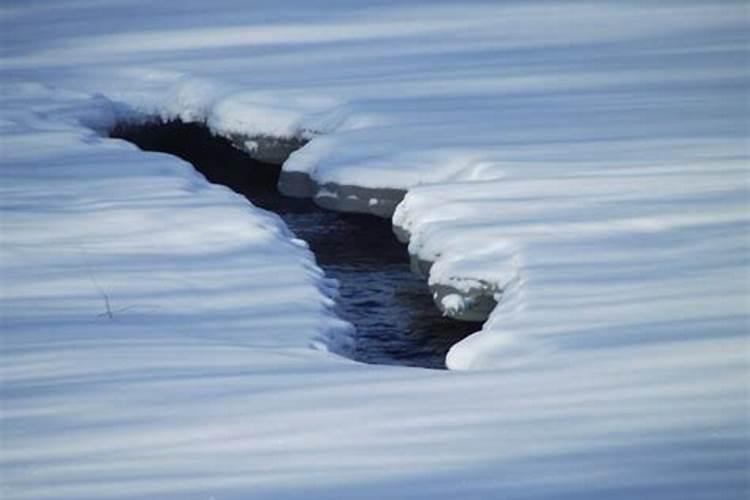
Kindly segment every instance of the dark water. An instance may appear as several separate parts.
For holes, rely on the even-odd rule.
[[[135,126],[118,126],[110,136],[129,140],[145,150],[171,153],[190,162],[212,182],[225,185],[244,195],[255,205],[279,214],[294,233],[307,242],[327,276],[337,279],[340,284],[340,296],[337,300],[338,315],[354,324],[357,329],[355,359],[366,363],[394,364],[444,369],[444,357],[452,345],[480,328],[480,324],[460,322],[443,317],[433,304],[426,284],[409,270],[407,249],[395,239],[389,221],[375,216],[334,212],[321,209],[309,200],[284,197],[276,189],[279,167],[255,161],[223,139],[215,137],[202,125],[170,122]]]

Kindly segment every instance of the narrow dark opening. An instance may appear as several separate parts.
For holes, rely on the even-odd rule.
[[[226,139],[213,135],[205,125],[170,121],[134,125],[121,124],[111,132],[110,137],[124,139],[135,144],[144,150],[170,153],[188,161],[211,182],[224,185],[243,195],[256,206],[276,212],[297,236],[307,241],[327,276],[337,279],[340,284],[340,296],[337,301],[337,314],[355,325],[357,332],[354,359],[368,363],[403,365],[431,368],[445,368],[444,359],[450,346],[481,328],[481,324],[462,322],[443,317],[433,303],[427,285],[410,271],[408,252],[392,233],[390,221],[372,215],[339,213],[322,209],[309,200],[282,196],[276,189],[280,167],[257,161],[235,147]]]

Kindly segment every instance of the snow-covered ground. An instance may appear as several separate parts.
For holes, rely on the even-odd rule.
[[[748,174],[748,8],[745,2],[518,2],[262,1],[173,2],[64,0],[55,2],[7,1],[1,6],[0,95],[2,387],[0,495],[7,498],[739,498],[749,495],[750,431],[748,388],[750,285],[750,178]],[[336,287],[322,276],[308,250],[278,220],[224,188],[210,185],[187,163],[103,137],[115,121],[148,116],[204,121],[218,134],[247,137],[278,136],[312,139],[285,162],[284,171],[305,174],[330,198],[338,186],[409,190],[393,217],[416,262],[433,262],[425,279],[458,292],[441,303],[452,314],[470,306],[460,292],[491,294],[500,300],[482,330],[451,349],[448,372],[357,364],[345,358],[352,330],[330,312]]]

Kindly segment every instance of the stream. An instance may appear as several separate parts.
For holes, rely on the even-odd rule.
[[[258,162],[231,145],[227,139],[214,136],[204,125],[170,121],[135,125],[121,124],[111,132],[110,137],[124,139],[147,151],[158,151],[172,154],[189,162],[211,182],[224,185],[243,195],[254,205],[278,214],[297,237],[305,240],[327,276],[340,282],[340,295],[336,300],[336,313],[356,326],[356,345],[352,358],[367,363],[411,366],[429,368],[445,368],[445,356],[452,345],[481,328],[481,323],[467,323],[443,317],[432,301],[429,290],[424,280],[411,272],[407,250],[393,235],[390,221],[373,215],[340,213],[320,208],[310,200],[282,196],[276,188],[280,166]]]

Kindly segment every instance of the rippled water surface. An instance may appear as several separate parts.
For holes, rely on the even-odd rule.
[[[244,195],[255,205],[279,214],[294,233],[307,242],[327,276],[337,279],[340,284],[340,297],[336,300],[339,315],[354,324],[357,330],[355,359],[368,363],[395,364],[444,369],[444,358],[450,346],[480,328],[480,324],[460,322],[443,317],[433,304],[426,283],[410,271],[406,248],[395,239],[389,221],[375,216],[334,212],[321,209],[309,200],[284,197],[276,190],[278,167],[257,162],[233,147],[224,139],[213,137],[204,126],[171,122],[136,126],[120,126],[111,135],[129,140],[146,150],[172,153],[189,161],[211,181],[225,185]]]

